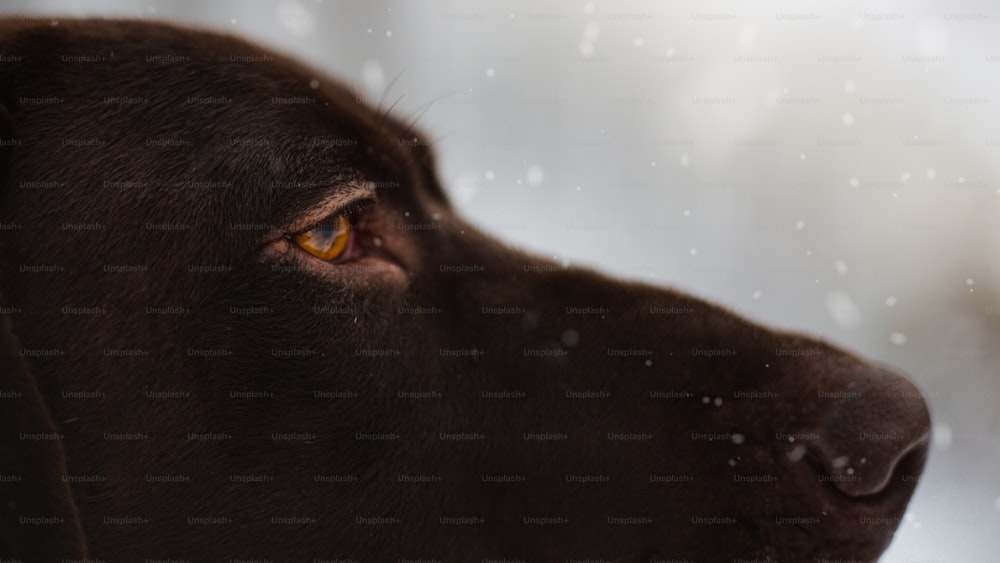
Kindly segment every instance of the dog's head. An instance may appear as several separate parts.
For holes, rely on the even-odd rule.
[[[706,302],[681,294],[539,259],[505,247],[455,215],[437,179],[426,139],[389,115],[361,103],[348,89],[280,56],[232,38],[161,25],[99,21],[1,22],[0,27],[0,119],[3,371],[0,375],[0,556],[36,561],[97,557],[112,560],[159,559],[534,561],[592,560],[875,559],[891,540],[924,463],[929,416],[919,393],[904,379],[814,339],[760,327]]]

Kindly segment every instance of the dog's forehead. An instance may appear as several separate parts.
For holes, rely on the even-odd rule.
[[[14,29],[0,45],[15,58],[5,73],[16,73],[17,100],[46,100],[58,93],[58,103],[22,106],[25,139],[46,153],[68,155],[63,175],[95,185],[121,186],[125,194],[115,199],[126,207],[145,190],[186,190],[187,196],[168,198],[182,212],[194,200],[215,199],[219,204],[256,210],[249,219],[267,219],[281,208],[302,207],[322,197],[330,187],[373,175],[398,176],[431,159],[426,144],[399,142],[406,127],[362,103],[352,90],[294,61],[234,37],[145,22],[92,20],[68,22],[55,26],[2,21],[0,26]],[[104,177],[93,178],[93,161],[115,159],[116,166],[100,168]],[[43,134],[31,138],[33,125]]]

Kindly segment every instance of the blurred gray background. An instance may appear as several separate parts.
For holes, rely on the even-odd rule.
[[[538,1],[497,2],[344,0],[211,1],[0,0],[0,13],[123,16],[173,20],[236,32],[310,62],[321,74],[348,82],[374,104],[383,98],[435,140],[443,180],[459,209],[502,239],[557,259],[691,291],[777,327],[806,330],[908,372],[929,397],[935,424],[933,449],[926,476],[884,562],[996,562],[1000,549],[1000,311],[1000,4],[983,1],[774,2]]]

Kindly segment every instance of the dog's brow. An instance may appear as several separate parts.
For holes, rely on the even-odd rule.
[[[338,182],[324,187],[319,191],[318,198],[310,198],[310,202],[298,209],[294,219],[285,226],[286,232],[292,233],[303,230],[322,221],[339,210],[349,206],[353,202],[364,199],[374,198],[375,190],[371,183],[361,178],[353,178],[346,182]]]

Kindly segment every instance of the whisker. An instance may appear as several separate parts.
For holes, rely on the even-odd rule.
[[[376,114],[381,114],[381,110],[389,94],[396,83],[399,79],[405,72],[406,68],[400,70],[384,89],[382,96],[376,108]]]

